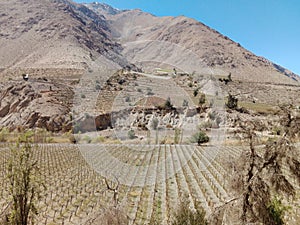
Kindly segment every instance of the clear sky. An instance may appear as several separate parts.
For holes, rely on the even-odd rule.
[[[158,16],[175,16],[182,15],[193,18],[207,25],[232,39],[257,55],[262,56],[300,75],[300,0],[98,0],[98,2],[106,3],[116,8],[123,9],[134,9],[138,8]],[[77,2],[93,2],[96,0],[89,0],[74,0]]]

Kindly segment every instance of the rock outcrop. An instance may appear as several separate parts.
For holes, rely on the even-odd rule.
[[[28,82],[18,81],[12,81],[7,84],[7,87],[2,87],[0,93],[0,122],[1,126],[7,126],[12,130],[16,129],[31,128],[35,128],[37,127],[46,129],[53,132],[71,130],[71,118],[69,114],[70,110],[73,92],[72,89],[60,84],[56,84],[50,81],[32,80]]]

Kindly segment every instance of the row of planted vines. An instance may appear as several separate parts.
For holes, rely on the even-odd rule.
[[[229,163],[240,155],[242,148],[236,147],[202,147],[190,145],[160,145],[155,146],[123,145],[86,145],[82,147],[69,144],[41,144],[34,147],[34,157],[37,161],[41,174],[41,179],[45,185],[38,207],[39,213],[37,217],[37,224],[83,224],[105,208],[112,206],[122,208],[125,212],[131,224],[147,224],[154,219],[163,224],[169,224],[173,213],[178,203],[179,196],[187,194],[192,206],[198,202],[205,210],[208,215],[213,208],[230,199],[229,180],[231,173]],[[6,179],[7,162],[11,152],[7,145],[2,145],[0,157],[0,177],[1,183],[0,200],[1,217],[6,211],[9,201],[9,185]]]

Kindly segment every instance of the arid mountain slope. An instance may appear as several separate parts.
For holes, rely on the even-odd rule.
[[[118,64],[122,66],[126,65],[124,58],[120,57],[119,53],[121,46],[114,41],[110,33],[111,33],[104,18],[96,14],[82,5],[77,4],[64,0],[10,0],[10,1],[0,1],[0,53],[0,68],[6,69],[19,67],[62,68],[77,68],[82,69],[88,67],[94,59],[103,56],[103,60],[114,64]]]
[[[256,56],[228,38],[199,22],[182,16],[178,17],[157,17],[139,10],[118,10],[104,4],[77,4],[67,0],[13,0],[0,2],[0,70],[25,67],[36,68],[61,68],[86,69],[92,67],[93,62],[97,59],[103,63],[122,67],[128,64],[127,61],[139,65],[146,70],[162,64],[177,68],[187,72],[195,72],[221,75],[227,75],[231,73],[234,78],[242,80],[271,82],[280,83],[294,83],[299,77],[287,70],[261,57]]]
[[[231,73],[236,79],[261,82],[284,83],[295,83],[295,79],[299,81],[299,77],[291,72],[273,63],[262,57],[257,56],[252,53],[233,41],[214,30],[195,20],[183,16],[175,17],[157,17],[139,10],[112,10],[112,8],[106,5],[93,3],[86,5],[100,15],[104,15],[109,21],[109,26],[112,31],[113,36],[119,40],[124,46],[123,54],[132,62],[136,64],[150,62],[161,62],[184,70],[189,73],[194,71],[202,73],[206,72],[218,75],[226,75]]]

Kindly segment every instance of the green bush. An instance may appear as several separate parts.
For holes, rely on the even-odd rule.
[[[90,136],[86,135],[87,136],[84,136],[82,140],[89,144],[90,142],[91,144],[92,140]]]
[[[173,107],[173,105],[172,105],[170,97],[168,97],[164,105],[164,109],[172,109]]]
[[[201,131],[199,131],[192,136],[191,141],[193,143],[198,143],[199,147],[202,143],[206,143],[209,142],[209,138],[206,134],[205,132],[200,130]]]
[[[199,91],[197,90],[199,89],[195,89],[193,92],[194,97],[196,97],[197,96]]]
[[[95,88],[97,91],[101,89],[101,87],[98,83],[97,85],[96,83]]]
[[[229,109],[237,109],[238,105],[238,99],[230,94],[229,94],[226,105]]]
[[[92,140],[92,143],[101,143],[105,142],[105,137],[101,136],[99,136],[95,138]]]
[[[128,131],[128,135],[127,133],[129,139],[134,139],[136,137],[135,134],[134,129],[133,131],[132,129]]]
[[[184,98],[182,105],[182,107],[188,107],[189,106],[189,102],[185,99]]]
[[[277,197],[276,197],[272,199],[267,208],[269,213],[270,219],[272,221],[267,221],[267,223],[277,225],[283,225],[284,223],[283,219],[284,217],[285,212],[288,210],[288,207],[284,206],[281,201],[282,200]]]
[[[40,173],[38,165],[37,167],[37,162],[33,155],[33,151],[35,150],[31,144],[32,140],[32,131],[25,133],[19,137],[18,141],[14,147],[11,147],[11,153],[10,157],[8,161],[7,172],[7,180],[9,185],[9,196],[11,200],[10,215],[7,215],[8,220],[8,224],[14,224],[18,225],[25,224],[34,224],[35,217],[38,213],[38,201],[40,200],[42,191],[45,191],[45,186],[41,180],[39,175]],[[23,144],[19,144],[21,141]]]

